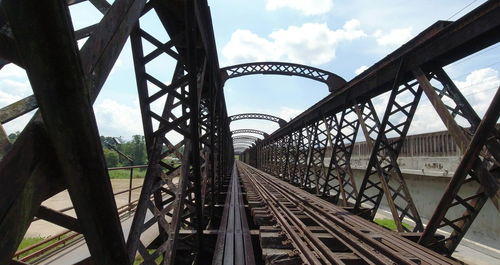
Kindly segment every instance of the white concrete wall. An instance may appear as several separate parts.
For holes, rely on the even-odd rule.
[[[449,182],[450,177],[442,177],[426,176],[411,174],[403,174],[408,187],[421,217],[425,223],[431,217]],[[465,237],[467,239],[500,250],[500,215],[489,199],[470,228]],[[358,190],[361,185],[365,170],[353,170],[355,177]],[[476,191],[479,187],[470,183],[463,187],[462,193],[471,193]],[[458,209],[453,214],[461,215],[463,211],[464,207],[455,207]],[[388,209],[387,203],[384,197],[382,201],[383,208]]]

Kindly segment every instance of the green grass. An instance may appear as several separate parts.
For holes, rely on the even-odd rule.
[[[111,179],[128,179],[130,176],[130,170],[126,169],[127,170],[111,170],[109,171],[109,175]],[[133,172],[133,178],[144,178],[144,177],[146,173],[146,169],[134,169]]]
[[[397,231],[397,229],[396,225],[394,221],[390,219],[377,219],[377,218],[373,221],[376,223],[388,229],[395,231]],[[406,223],[402,223],[402,225],[410,230],[412,229],[411,225],[410,225]]]
[[[26,248],[37,243],[46,239],[47,238],[41,237],[27,237],[22,240],[22,241],[17,250],[18,251]],[[56,238],[39,246],[28,251],[19,256],[19,258],[20,258],[24,257],[41,249],[57,241],[57,238]],[[60,237],[64,239],[65,236]]]
[[[143,256],[137,255],[134,261],[134,264],[132,265],[138,265],[145,260],[141,257]],[[159,256],[159,257],[155,259],[155,263],[158,264],[162,261],[162,255]],[[148,251],[150,254],[154,252],[156,250],[148,250]]]

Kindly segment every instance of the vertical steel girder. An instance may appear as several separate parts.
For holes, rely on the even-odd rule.
[[[47,3],[24,1],[5,1],[2,6],[8,10],[7,15],[20,53],[40,110],[34,118],[40,120],[41,115],[46,133],[59,162],[60,173],[66,184],[90,252],[98,260],[103,264],[129,263],[125,248],[125,244],[111,185],[107,172],[95,118],[91,103],[88,98],[90,92],[74,35],[69,10],[65,2],[58,1]],[[12,253],[0,254],[0,263],[9,264],[11,257],[2,254],[13,254],[21,238],[3,235],[0,237],[10,245],[5,247]],[[20,220],[12,226],[18,226],[24,230],[31,220]],[[2,234],[9,230],[2,226]],[[27,217],[37,212],[26,212]],[[30,188],[38,191],[35,186]]]
[[[176,33],[168,32],[171,40],[163,44],[138,26],[131,35],[131,39],[141,110],[148,150],[149,164],[130,234],[127,242],[130,259],[134,259],[138,252],[147,263],[163,255],[163,264],[175,264],[178,246],[187,246],[191,249],[193,262],[198,262],[202,253],[203,230],[206,225],[210,210],[206,211],[205,206],[214,204],[215,174],[217,174],[217,184],[220,189],[225,177],[229,172],[233,154],[227,116],[222,94],[213,73],[218,68],[213,63],[214,55],[206,44],[201,49],[197,44],[207,40],[198,36],[207,30],[199,12],[207,7],[199,2],[187,1],[179,8],[184,15],[185,29]],[[146,64],[161,54],[168,54],[177,64],[170,85],[166,85],[156,77],[146,71]],[[158,224],[162,242],[153,253],[146,252],[146,247],[140,239],[141,234],[154,224]],[[181,165],[173,166],[164,162],[165,157],[174,155],[181,159]],[[145,56],[142,45],[142,41],[147,41],[158,48]],[[161,20],[166,19],[162,5],[158,3],[150,12],[156,12]],[[178,231],[182,228],[197,231],[192,235],[181,238]],[[151,106],[157,102],[163,102],[163,108],[160,113]],[[147,211],[151,211],[152,219],[146,221]],[[182,138],[176,143],[172,135],[178,135]],[[178,46],[181,39],[183,44],[173,51],[174,43]],[[216,142],[219,154],[214,153]],[[151,196],[155,198],[154,203],[150,200]],[[211,200],[207,205],[207,198]]]
[[[288,135],[284,136],[286,137],[280,138],[279,146],[280,150],[280,159],[278,167],[277,176],[282,179],[285,179],[286,171],[288,164],[289,143],[289,137]]]
[[[6,185],[0,185],[2,200],[0,207],[0,233],[9,233],[0,236],[3,240],[0,246],[0,263],[8,264],[43,201],[68,187],[78,217],[83,225],[82,230],[93,259],[98,260],[103,264],[121,264],[128,263],[127,255],[122,256],[124,248],[122,236],[110,185],[105,171],[98,137],[88,131],[95,129],[95,120],[92,116],[92,110],[87,104],[94,102],[125,43],[127,38],[145,3],[141,0],[117,0],[111,7],[107,6],[100,9],[105,14],[99,23],[88,28],[83,35],[81,30],[74,32],[65,1],[40,2],[24,1],[2,1],[2,10],[9,21],[17,45],[11,61],[26,69],[32,86],[41,102],[40,111],[35,114],[16,141],[9,149],[0,162],[0,182]],[[10,115],[7,119],[13,119],[38,107],[34,96],[30,96],[9,106]],[[64,93],[52,92],[53,100],[66,96],[61,105],[43,103],[46,91],[38,88],[51,89],[58,89],[62,84],[65,88]],[[76,40],[85,37],[89,37],[81,49],[77,50]],[[72,134],[68,131],[85,126],[83,130]],[[65,148],[74,147],[68,154],[61,156]],[[51,125],[46,125],[42,119],[42,115],[51,121]],[[83,169],[76,174],[69,172],[78,168]],[[73,143],[75,135],[79,135],[79,142]],[[54,121],[58,121],[58,130],[54,130]],[[71,102],[75,103],[71,107],[63,104]],[[69,121],[64,116],[74,114]],[[54,111],[59,108],[67,107],[67,110]],[[47,73],[51,71],[57,72],[52,76]],[[74,120],[82,123],[73,125]],[[60,179],[62,175],[65,179],[65,183]],[[53,145],[50,139],[56,139]],[[64,163],[69,158],[71,163]],[[16,181],[11,181],[14,174]],[[79,75],[81,80],[75,82]]]
[[[350,165],[350,160],[356,137],[359,127],[359,122],[356,115],[354,106],[343,110],[340,114],[340,120],[337,114],[332,115],[329,117],[325,118],[328,132],[328,139],[331,150],[330,161],[327,171],[322,196],[329,196],[332,189],[335,193],[334,200],[344,206],[349,206],[349,199],[353,204],[358,194],[354,178]],[[336,183],[334,186],[330,183]],[[332,136],[336,137],[333,140]]]
[[[300,140],[301,136],[300,130],[295,130],[291,133],[289,141],[289,155],[288,162],[289,160],[287,171],[287,179],[291,184],[297,183],[296,178],[296,173],[298,165],[297,166],[298,154],[299,156],[298,144]]]
[[[290,165],[294,163],[293,156],[293,134],[289,134],[284,137],[283,142],[284,154],[282,170],[282,179],[286,181],[290,182]]]
[[[279,147],[280,141],[280,139],[277,139],[271,146],[271,163],[270,168],[269,168],[272,175],[279,176],[278,170],[279,170],[280,156],[281,151]]]
[[[324,158],[328,140],[328,126],[326,125],[324,120],[319,120],[308,128],[308,132],[311,136],[312,141],[309,145],[309,155],[308,162],[304,177],[305,182],[304,186],[308,188],[310,192],[311,191],[315,190],[316,195],[320,195],[320,190],[321,184],[326,181],[325,173]]]
[[[366,102],[361,110],[358,109],[359,121],[365,135],[367,141],[373,141],[372,151],[365,175],[359,191],[358,198],[355,205],[355,210],[359,211],[362,207],[371,211],[371,219],[373,219],[379,207],[384,193],[386,198],[398,231],[409,231],[409,229],[403,226],[402,222],[404,218],[408,218],[416,224],[412,231],[422,231],[423,227],[422,222],[397,162],[397,158],[402,147],[411,122],[419,101],[422,94],[422,89],[418,86],[416,82],[399,84],[395,81],[382,122],[378,127],[379,122],[373,105],[370,100]],[[388,134],[394,134],[398,138],[393,142],[389,142],[387,138]],[[376,141],[371,139],[373,133],[376,133]],[[370,121],[374,124],[370,127],[366,121]]]
[[[304,177],[307,164],[307,160],[309,151],[308,142],[309,144],[309,136],[307,132],[307,127],[303,127],[294,132],[295,133],[294,137],[295,153],[293,170],[291,176],[291,183],[295,185],[303,187],[304,183]]]
[[[444,244],[444,253],[451,255],[489,197],[497,209],[499,208],[500,185],[498,181],[500,174],[497,168],[500,162],[499,147],[499,133],[495,125],[499,117],[498,108],[500,98],[498,91],[482,121],[443,69],[439,68],[427,74],[420,69],[415,69],[414,74],[435,109],[462,152],[464,156],[418,243],[431,247]],[[452,231],[440,240],[435,240],[435,235],[440,228],[447,228]],[[461,188],[470,183],[477,183],[480,187],[474,194]],[[469,129],[463,128],[457,124],[457,118],[466,119]],[[430,83],[432,79],[436,80],[436,87]]]

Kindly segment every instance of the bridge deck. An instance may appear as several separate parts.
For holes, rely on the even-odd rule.
[[[299,188],[241,162],[237,162],[237,166],[241,174],[242,180],[246,188],[249,205],[260,205],[252,210],[252,214],[271,215],[268,228],[261,226],[261,244],[263,244],[262,234],[264,229],[272,229],[279,230],[278,234],[286,235],[286,239],[281,242],[289,245],[289,253],[294,253],[301,259],[295,261],[297,265],[302,263],[311,264],[458,264],[452,260],[444,257],[406,238],[395,232],[387,230],[356,215],[342,208],[327,202]],[[290,258],[290,254],[287,258],[285,255],[263,258],[267,259]]]

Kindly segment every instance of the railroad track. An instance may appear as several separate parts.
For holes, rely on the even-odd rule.
[[[264,207],[275,220],[275,225],[288,239],[283,243],[292,244],[293,254],[298,255],[302,264],[455,264],[459,263],[438,254],[392,231],[386,229],[364,219],[342,208],[325,201],[288,183],[252,167],[238,160],[237,166],[249,200],[260,200]]]

